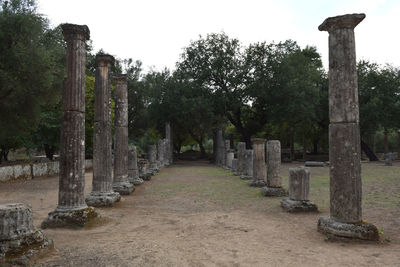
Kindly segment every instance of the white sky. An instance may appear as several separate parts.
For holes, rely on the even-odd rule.
[[[245,45],[261,41],[283,41],[287,39],[293,39],[303,47],[307,45],[316,46],[322,57],[326,68],[328,59],[328,32],[319,32],[317,28],[327,17],[352,13],[365,13],[367,18],[356,27],[357,59],[366,59],[381,64],[390,63],[400,68],[400,36],[399,32],[400,0],[207,0],[96,0],[38,0],[39,12],[47,16],[53,26],[63,23],[86,24],[90,28],[94,51],[101,49],[119,58],[129,58],[142,60],[145,72],[152,66],[159,71],[165,67],[173,69],[184,47],[188,46],[190,41],[198,39],[200,34],[204,36],[208,33],[225,31],[231,38],[237,38]]]

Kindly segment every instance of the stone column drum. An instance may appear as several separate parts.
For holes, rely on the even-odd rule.
[[[137,155],[136,146],[129,146],[128,151],[128,181],[135,186],[135,185],[139,185],[145,182],[144,181],[144,180],[139,177],[138,162]]]
[[[156,152],[156,147],[155,145],[152,145],[148,146],[148,153],[149,167],[149,171],[153,174],[151,175],[155,175],[155,173],[159,171],[157,167]]]
[[[111,119],[111,86],[109,74],[110,67],[114,65],[114,58],[110,55],[96,55],[96,65],[97,63],[95,82],[95,98],[94,103],[95,107],[94,116],[93,158],[93,168],[92,191],[89,196],[86,197],[86,203],[91,206],[110,206],[119,201],[120,197],[119,193],[113,191],[112,186],[113,181],[112,172],[112,146]]]
[[[232,170],[232,161],[234,158],[234,151],[231,149],[227,151],[227,154],[226,159],[227,157],[226,167],[231,170]]]
[[[167,155],[169,164],[173,164],[173,139],[172,130],[168,121],[165,125],[166,136],[165,134],[165,136],[168,141],[169,144],[167,150]]]
[[[317,206],[313,203],[309,201],[309,195],[310,173],[309,168],[301,166],[302,167],[289,168],[289,198],[286,198],[281,201],[281,205],[284,210],[288,212],[313,212],[318,210]]]
[[[89,39],[89,30],[86,25],[62,24],[61,26],[64,37],[67,43],[67,75],[65,87],[62,94],[62,116],[60,146],[60,155],[59,192],[58,205],[55,211],[50,213],[46,220],[42,224],[42,228],[55,227],[83,226],[98,215],[92,207],[88,207],[85,201],[84,191],[85,183],[85,75],[85,69],[86,47],[85,41]]]
[[[231,171],[235,174],[233,175],[237,175],[237,168],[238,160],[235,158],[233,158],[232,161],[232,166]]]
[[[378,240],[379,236],[377,229],[374,225],[362,221],[361,202],[362,198],[360,132],[359,127],[359,108],[354,28],[365,18],[365,14],[351,14],[347,15],[327,18],[319,27],[319,31],[328,31],[329,35],[329,113],[330,117],[329,136],[330,182],[330,217],[320,217],[318,224],[318,230],[332,238],[342,239],[349,238],[372,240]]]
[[[282,178],[280,174],[281,158],[281,146],[279,140],[271,140],[267,142],[267,186],[262,188],[261,191],[264,196],[270,196],[274,197],[287,196],[288,194],[287,190],[282,187]]]
[[[157,145],[157,159],[160,163],[160,167],[164,167],[164,163],[163,146],[163,140],[159,139]]]
[[[127,83],[127,79],[126,75],[120,75],[115,78],[116,83],[115,92],[115,138],[114,147],[115,145],[114,154],[114,175],[113,190],[123,195],[127,195],[131,194],[134,190],[134,186],[128,181],[128,100]]]
[[[53,249],[53,241],[45,236],[42,231],[38,230],[33,226],[32,209],[27,205],[19,203],[12,203],[0,205],[0,266],[28,265],[29,261],[48,252]]]
[[[249,150],[245,150],[244,157],[244,163],[243,170],[243,174],[241,174],[240,179],[247,180],[254,178],[253,177],[253,150],[251,149],[247,149]]]
[[[238,149],[237,156],[237,170],[235,174],[236,175],[241,175],[243,174],[244,166],[244,160],[246,147],[246,143],[244,142],[239,142],[237,145],[237,151]]]
[[[247,183],[251,186],[261,187],[266,186],[266,178],[267,172],[266,174],[265,155],[265,139],[259,138],[254,138],[253,140],[252,138],[253,154],[253,178]]]

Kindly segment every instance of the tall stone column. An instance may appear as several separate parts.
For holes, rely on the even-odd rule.
[[[253,156],[253,179],[249,180],[248,184],[251,186],[262,187],[266,185],[266,179],[267,177],[265,161],[265,139],[259,138],[254,138],[253,140],[252,138]]]
[[[129,146],[128,151],[128,180],[131,184],[135,185],[139,185],[145,182],[144,181],[144,180],[139,177],[138,162],[136,147],[137,146]]]
[[[91,206],[110,206],[121,199],[119,193],[113,191],[112,186],[113,181],[112,176],[112,146],[111,119],[111,86],[109,74],[110,70],[110,67],[114,65],[114,58],[110,55],[97,55],[96,60],[95,95],[94,106],[95,104],[94,119],[93,157],[93,168],[92,191],[86,199],[86,203]]]
[[[53,249],[53,241],[45,236],[42,231],[35,229],[33,224],[32,211],[31,207],[21,203],[12,203],[8,204],[4,204],[0,205],[0,266],[17,266],[21,265],[26,266],[29,264],[29,260],[37,256],[43,255]]]
[[[167,150],[167,155],[169,164],[173,164],[173,136],[169,121],[165,124],[165,128],[166,134],[165,133],[166,138],[168,141],[169,142]]]
[[[135,187],[128,181],[128,100],[127,83],[127,79],[126,75],[120,75],[115,78],[116,83],[115,92],[115,121],[114,164],[114,175],[113,190],[123,195],[127,195],[131,194]]]
[[[244,142],[239,142],[237,145],[237,151],[238,149],[237,156],[237,168],[236,175],[242,175],[244,171],[244,160],[246,147],[246,143]]]
[[[157,159],[160,163],[160,167],[164,167],[164,161],[163,144],[163,140],[161,139],[159,139],[157,145]]]
[[[58,205],[55,211],[50,213],[48,217],[42,224],[43,228],[51,227],[82,226],[92,219],[98,216],[93,208],[86,205],[84,196],[85,178],[85,72],[86,46],[85,41],[89,39],[89,30],[86,25],[62,24],[61,26],[65,41],[67,42],[67,75],[65,87],[62,96],[62,116],[60,146],[60,155],[59,192]]]
[[[271,140],[267,142],[267,186],[262,188],[262,194],[265,196],[287,196],[288,192],[282,186],[282,178],[280,174],[281,158],[281,145],[279,140]]]
[[[365,18],[365,14],[350,14],[348,15],[327,18],[319,27],[319,31],[328,31],[329,35],[329,113],[330,117],[329,136],[330,182],[330,217],[320,217],[318,224],[318,230],[333,238],[352,238],[374,240],[379,238],[377,227],[362,221],[361,203],[362,199],[360,132],[359,127],[359,110],[355,42],[354,28]]]
[[[217,134],[217,165],[219,166],[223,166],[224,144],[223,140],[223,136],[222,129],[218,129]]]
[[[148,148],[148,153],[149,167],[149,171],[153,174],[151,175],[155,175],[156,172],[158,172],[156,156],[156,146],[154,145],[150,145]]]
[[[302,167],[289,168],[289,198],[282,199],[281,204],[282,208],[288,212],[312,212],[318,210],[317,206],[313,203],[309,201],[309,195],[310,173],[309,168],[301,166]]]
[[[240,179],[247,180],[252,179],[253,177],[253,161],[254,163],[253,156],[253,150],[251,149],[247,149],[249,150],[245,150],[244,159],[244,164],[243,173],[240,177]]]

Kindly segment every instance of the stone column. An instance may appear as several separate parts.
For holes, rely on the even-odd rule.
[[[252,138],[253,156],[253,179],[249,180],[248,184],[251,186],[262,187],[266,185],[266,175],[265,154],[265,139],[259,138],[254,138],[253,140]]]
[[[233,175],[238,175],[237,172],[237,168],[238,160],[235,158],[233,158],[232,161],[232,166],[231,171],[235,174]]]
[[[166,138],[168,141],[167,156],[169,164],[172,164],[173,162],[173,139],[172,130],[168,121],[165,125],[166,137]]]
[[[158,172],[156,157],[156,146],[154,145],[150,145],[148,148],[148,153],[149,167],[149,171],[153,174],[151,175],[155,175],[156,172]]]
[[[262,194],[265,196],[287,196],[288,192],[282,186],[282,178],[280,174],[281,158],[281,146],[279,140],[271,140],[267,142],[267,186],[262,188]]]
[[[121,199],[119,193],[113,191],[112,186],[113,181],[112,176],[112,146],[111,119],[111,86],[109,74],[110,67],[114,65],[114,58],[110,55],[97,55],[96,58],[96,66],[97,64],[95,82],[95,98],[94,103],[95,107],[94,114],[94,127],[93,150],[93,168],[92,191],[86,199],[86,203],[91,206],[110,206]]]
[[[227,165],[228,161],[228,153],[230,149],[230,140],[226,140],[224,141],[223,160],[223,166],[225,169],[229,169]]]
[[[128,180],[131,184],[135,185],[139,185],[143,183],[145,181],[139,177],[138,162],[137,155],[136,146],[129,146],[128,153]]]
[[[160,163],[160,167],[164,167],[164,161],[163,144],[163,140],[159,139],[157,145],[157,159]]]
[[[223,136],[222,129],[218,129],[217,134],[217,165],[219,166],[223,166],[224,145],[223,140]]]
[[[356,61],[354,28],[365,18],[365,14],[351,14],[347,15],[327,18],[319,27],[319,31],[328,31],[329,35],[329,113],[330,117],[329,136],[330,182],[330,217],[320,217],[317,229],[333,238],[351,238],[377,240],[379,236],[376,227],[362,221],[361,201],[362,197],[361,169],[359,119],[358,91]]]
[[[226,167],[231,170],[232,170],[232,161],[234,158],[234,151],[231,149],[230,148],[227,152],[227,156],[226,159],[227,157]]]
[[[310,172],[308,168],[301,166],[302,167],[289,168],[289,198],[282,199],[281,204],[282,208],[288,212],[312,212],[318,210],[317,206],[313,203],[309,201],[309,192]]]
[[[238,149],[237,158],[237,168],[236,175],[242,175],[244,171],[244,160],[246,147],[246,143],[244,142],[239,142],[237,145],[237,151]]]
[[[62,94],[62,116],[60,146],[60,155],[59,192],[58,205],[55,211],[50,213],[48,217],[42,224],[43,228],[51,227],[82,226],[92,219],[98,216],[93,208],[86,205],[84,196],[85,178],[85,72],[86,46],[85,41],[89,39],[89,30],[86,25],[62,24],[61,26],[64,37],[67,44],[67,75],[65,87]]]
[[[53,241],[45,236],[42,231],[35,229],[33,224],[32,211],[31,207],[20,203],[12,203],[8,204],[4,204],[0,205],[0,266],[17,266],[21,265],[25,266],[29,264],[29,260],[35,256],[39,256],[53,249]]]
[[[116,83],[115,92],[115,130],[114,153],[114,175],[113,190],[123,195],[128,195],[132,193],[135,187],[128,181],[128,100],[127,83],[127,79],[126,75],[120,75],[115,78]]]
[[[244,164],[243,173],[240,177],[240,179],[247,180],[254,178],[253,177],[253,150],[251,149],[247,149],[249,150],[245,150],[244,159]]]
[[[146,181],[149,181],[151,179],[151,175],[148,171],[148,161],[145,159],[140,159],[138,160],[139,170],[139,177],[142,179]]]

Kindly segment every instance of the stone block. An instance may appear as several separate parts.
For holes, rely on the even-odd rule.
[[[313,202],[300,200],[293,200],[289,198],[284,198],[281,202],[281,206],[285,211],[293,213],[298,212],[316,212],[318,211],[318,207]]]
[[[261,188],[261,191],[262,195],[269,197],[279,197],[288,196],[288,191],[285,189],[281,187],[271,187],[265,186]]]
[[[93,191],[86,197],[85,202],[86,200],[87,205],[95,207],[104,207],[111,206],[115,203],[119,201],[120,201],[121,197],[119,193],[115,192],[93,192]]]
[[[59,173],[59,162],[57,161],[52,161],[47,163],[47,175],[55,175]]]
[[[308,201],[309,199],[309,190],[310,176],[310,172],[308,168],[302,167],[298,167],[294,168],[289,168],[289,197],[291,200],[302,201]]]
[[[14,170],[13,166],[5,166],[0,168],[0,181],[5,182],[3,181],[8,181],[14,179]]]
[[[48,174],[48,164],[46,163],[34,163],[33,166],[33,177],[37,177],[44,176]]]

